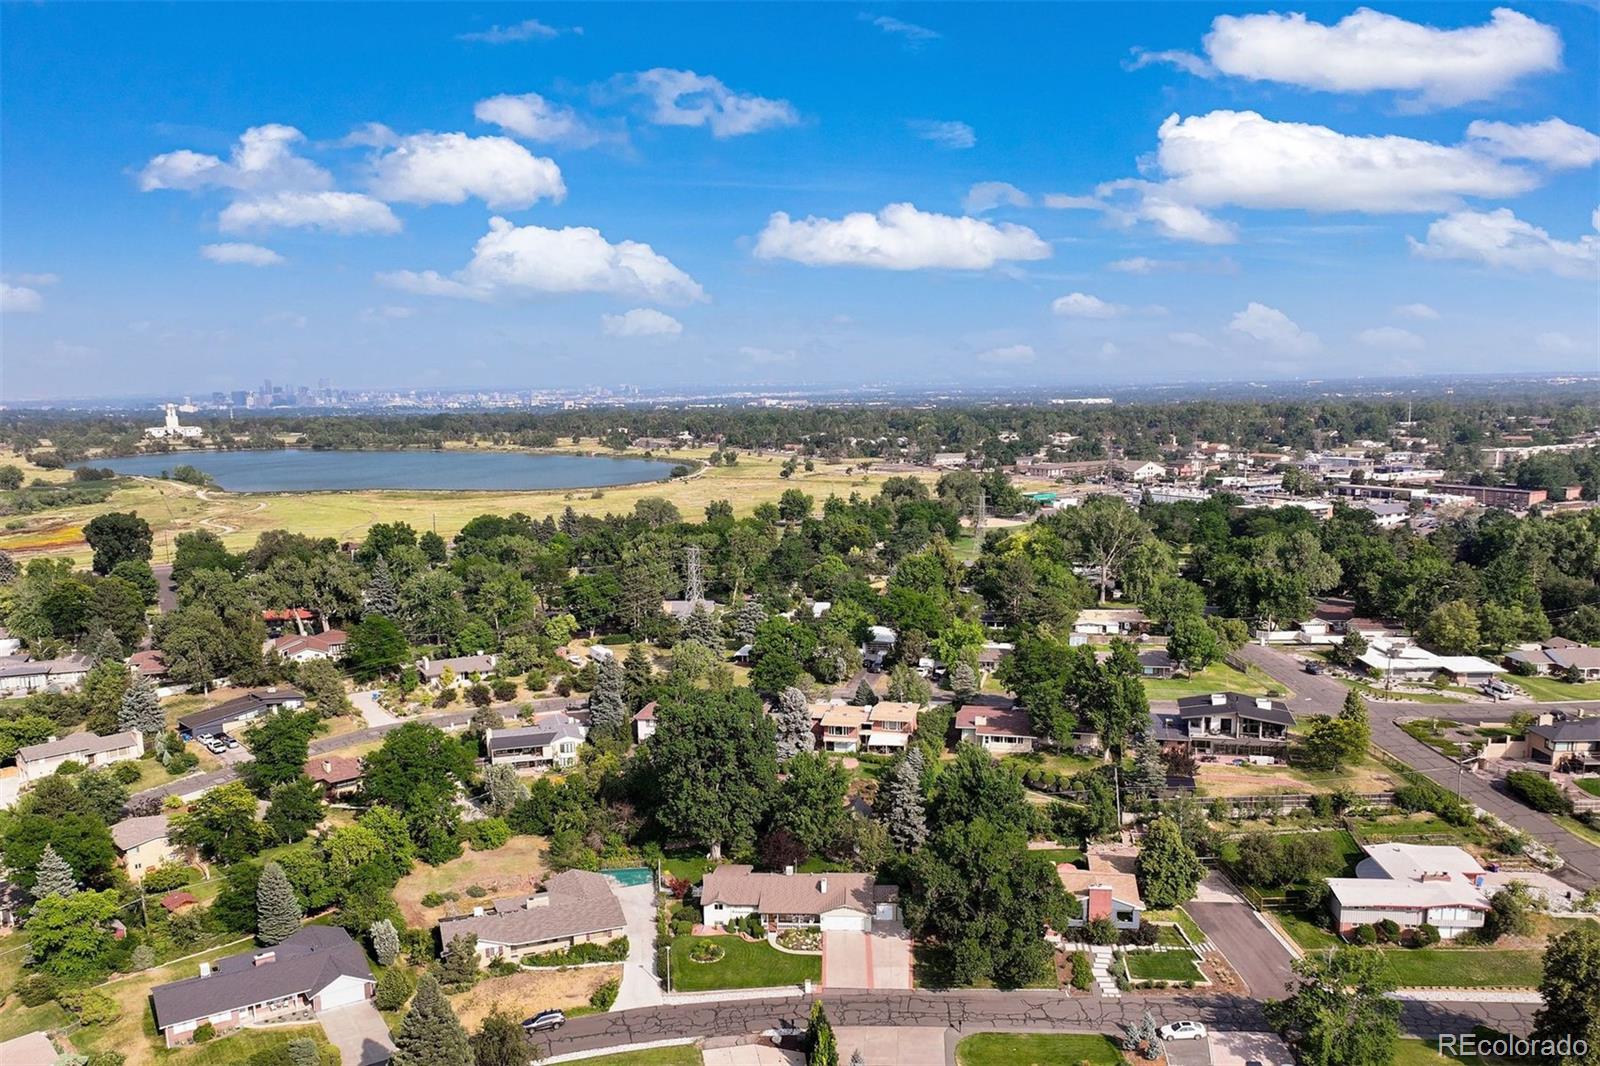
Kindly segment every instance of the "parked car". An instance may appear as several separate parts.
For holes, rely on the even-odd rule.
[[[1207,1030],[1203,1024],[1192,1020],[1182,1020],[1162,1027],[1158,1032],[1164,1041],[1177,1041],[1193,1039],[1203,1039],[1207,1037]]]
[[[1304,665],[1304,673],[1315,675],[1322,675],[1325,671],[1325,667],[1322,663],[1315,661],[1307,661]]]
[[[563,1010],[546,1010],[526,1019],[521,1023],[524,1030],[531,1032],[549,1031],[559,1028],[564,1025],[566,1020]]]
[[[225,735],[222,739],[227,749],[234,749],[239,747],[239,741],[231,735]]]

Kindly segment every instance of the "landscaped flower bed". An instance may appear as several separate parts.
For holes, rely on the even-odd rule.
[[[724,958],[726,953],[723,947],[709,941],[702,941],[693,945],[688,954],[692,962],[709,964],[717,962]]]
[[[820,929],[815,927],[785,929],[776,936],[777,945],[787,950],[809,952],[820,952],[822,948],[822,934]]]

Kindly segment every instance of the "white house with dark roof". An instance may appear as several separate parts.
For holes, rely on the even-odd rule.
[[[1222,692],[1179,698],[1177,714],[1154,713],[1153,735],[1166,746],[1186,747],[1196,752],[1223,754],[1263,755],[1280,758],[1286,754],[1289,746],[1289,730],[1296,720],[1283,701],[1232,692]]]
[[[493,673],[498,663],[498,656],[492,653],[486,654],[481,652],[477,654],[438,659],[425,656],[414,664],[424,682],[431,683],[439,681],[447,668],[458,680],[464,680],[474,674],[482,676]]]
[[[1506,654],[1506,661],[1513,663],[1522,663],[1532,668],[1536,675],[1564,675],[1575,668],[1585,681],[1600,679],[1600,648],[1586,645],[1560,637],[1552,637],[1536,648],[1519,649]]]
[[[327,1010],[362,1003],[375,995],[375,980],[365,953],[343,928],[308,924],[275,946],[223,958],[213,963],[199,963],[199,976],[155,987],[150,993],[156,1025],[169,1047],[190,1043],[200,1025],[209,1023],[219,1034],[253,1023],[309,1021]]]
[[[532,726],[486,730],[484,737],[487,757],[491,765],[509,765],[519,770],[542,772],[555,768],[566,768],[576,763],[578,750],[588,731],[578,720],[559,711],[536,717]]]
[[[141,757],[145,750],[143,736],[134,730],[104,736],[81,732],[39,744],[23,746],[16,752],[20,781],[25,785],[34,783],[55,773],[66,762],[78,762],[89,768],[98,768]]]
[[[444,918],[439,925],[440,944],[445,950],[456,936],[476,935],[480,965],[499,959],[517,961],[527,955],[568,949],[580,943],[606,943],[626,933],[626,920],[610,879],[592,871],[571,870],[549,877],[536,895],[496,901],[491,908],[475,907],[471,915]]]
[[[0,696],[24,695],[36,692],[72,689],[82,682],[95,662],[92,658],[79,654],[71,654],[57,658],[45,660],[21,659],[0,663]]]
[[[1472,856],[1459,847],[1397,843],[1386,843],[1367,846],[1367,857],[1359,861],[1354,878],[1329,878],[1330,906],[1340,933],[1347,934],[1359,926],[1390,920],[1407,929],[1427,924],[1436,928],[1443,940],[1483,926],[1489,907],[1485,886],[1486,873]]]

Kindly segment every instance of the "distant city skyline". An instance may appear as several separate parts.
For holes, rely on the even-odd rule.
[[[1051,391],[1098,385],[1597,370],[1600,300],[1600,14],[1589,4],[1304,4],[1285,9],[1206,4],[321,6],[4,4],[0,40],[0,405],[56,399],[258,394],[264,379],[314,389],[545,392],[631,385],[645,390],[881,386]]]

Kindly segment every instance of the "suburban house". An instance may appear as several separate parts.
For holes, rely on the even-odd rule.
[[[446,949],[456,936],[475,935],[481,966],[498,959],[517,961],[527,955],[568,949],[580,943],[606,943],[626,933],[626,921],[609,877],[590,871],[570,870],[549,877],[536,895],[498,900],[490,908],[475,907],[471,915],[443,918],[439,925],[440,946]]]
[[[983,671],[992,672],[997,669],[1001,662],[1015,651],[1015,645],[1008,642],[986,641],[979,650],[977,657],[978,668]]]
[[[657,719],[656,714],[658,706],[657,701],[652,700],[643,706],[633,717],[635,740],[641,743],[655,734],[657,726]]]
[[[1114,463],[1114,468],[1124,477],[1128,480],[1141,483],[1162,478],[1166,475],[1166,469],[1162,464],[1150,461],[1130,460],[1121,460]]]
[[[896,754],[904,750],[915,730],[920,706],[907,702],[883,701],[867,706],[858,706],[838,701],[810,705],[810,713],[820,750],[845,753],[863,751],[878,754]]]
[[[1567,771],[1591,771],[1600,768],[1600,717],[1587,717],[1531,726],[1527,731],[1528,753],[1530,758]]]
[[[12,634],[6,626],[0,626],[0,657],[9,657],[16,656],[20,653],[22,645],[21,639]]]
[[[358,757],[331,755],[314,756],[305,761],[304,770],[307,777],[322,786],[328,799],[347,798],[360,790],[364,771],[363,761]]]
[[[376,984],[364,950],[339,926],[307,925],[273,947],[230,956],[211,963],[199,963],[199,976],[155,987],[151,993],[156,1026],[169,1047],[190,1043],[200,1025],[209,1024],[220,1034],[251,1023],[308,1021],[325,1010],[360,1003],[373,997]]]
[[[126,818],[111,826],[110,832],[114,845],[121,856],[130,882],[139,882],[150,869],[174,861],[180,852],[172,846],[169,836],[169,815],[162,813],[157,815]]]
[[[1166,746],[1184,746],[1194,751],[1219,754],[1284,756],[1289,744],[1288,730],[1296,720],[1283,701],[1232,692],[1223,692],[1179,698],[1177,714],[1154,714],[1155,736]]]
[[[1437,673],[1444,673],[1460,684],[1478,684],[1506,673],[1506,669],[1477,656],[1440,656],[1403,637],[1385,637],[1373,641],[1359,659],[1366,671],[1376,677],[1415,681],[1430,681]]]
[[[695,600],[681,599],[662,601],[662,611],[680,622],[685,620],[694,612],[697,607],[708,613],[714,613],[721,606],[714,601],[703,597]]]
[[[33,899],[27,891],[9,880],[0,878],[0,929],[11,929],[17,924],[18,911],[29,903]]]
[[[1174,676],[1177,666],[1165,648],[1156,648],[1139,653],[1138,659],[1142,676],[1155,679],[1169,679]]]
[[[0,695],[9,696],[52,690],[65,690],[76,686],[82,682],[93,664],[93,658],[79,654],[71,654],[59,658],[44,660],[25,659],[0,665]]]
[[[44,1031],[33,1031],[11,1039],[0,1042],[0,1062],[8,1066],[53,1066],[62,1060],[62,1055]]]
[[[272,686],[267,688],[252,689],[227,701],[178,717],[179,735],[185,739],[228,734],[240,726],[266,714],[282,709],[294,710],[304,706],[305,695],[297,689],[286,686]]]
[[[156,686],[156,691],[159,698],[164,698],[187,691],[188,686],[171,680],[168,667],[163,654],[159,649],[145,649],[133,653],[124,661],[136,677],[146,679]]]
[[[263,651],[276,650],[283,659],[296,662],[303,662],[322,659],[335,660],[342,658],[348,638],[346,632],[340,629],[330,629],[323,633],[302,635],[290,634],[267,641]]]
[[[77,762],[88,768],[100,768],[116,763],[142,757],[145,749],[143,736],[134,730],[103,736],[82,731],[62,738],[19,748],[16,757],[20,780],[24,785],[33,783],[53,774],[66,762]]]
[[[480,653],[474,655],[435,659],[425,656],[414,664],[417,668],[420,676],[425,683],[439,682],[447,668],[458,679],[465,679],[475,674],[481,676],[493,673],[498,663],[498,655]]]
[[[1072,633],[1079,643],[1083,643],[1085,639],[1135,635],[1143,632],[1148,625],[1148,618],[1138,608],[1095,608],[1080,611],[1072,627]]]
[[[975,743],[994,754],[1001,755],[1033,751],[1036,743],[1029,716],[1009,699],[990,697],[980,697],[975,701],[964,704],[956,713],[954,727],[959,741]]]
[[[1536,675],[1565,675],[1575,667],[1585,681],[1600,680],[1600,647],[1589,646],[1561,637],[1551,637],[1535,649],[1520,649],[1506,654],[1507,663],[1522,663],[1531,668]]]
[[[868,664],[881,667],[886,657],[893,653],[897,639],[895,631],[887,626],[873,625],[868,628],[867,640],[861,645],[861,653]]]
[[[1340,934],[1348,934],[1357,927],[1389,919],[1408,929],[1428,924],[1438,929],[1441,939],[1452,939],[1468,930],[1482,927],[1489,908],[1485,887],[1486,873],[1471,855],[1455,846],[1388,843],[1369,845],[1352,878],[1329,878],[1330,906]]]
[[[295,608],[291,609],[267,609],[262,611],[262,617],[270,636],[276,636],[291,628],[296,632],[304,632],[307,625],[314,622],[316,617],[312,610],[305,608]]]
[[[872,874],[850,873],[798,874],[791,869],[783,873],[755,873],[750,865],[727,864],[716,867],[704,876],[699,891],[706,925],[728,925],[754,913],[769,928],[816,926],[826,930],[871,932],[875,922],[892,922],[899,919],[897,886],[878,884]]]
[[[537,717],[531,726],[486,730],[484,737],[488,760],[491,765],[509,765],[521,770],[543,772],[553,768],[569,767],[577,761],[577,752],[588,730],[575,719],[559,711]]]
[[[1108,853],[1098,848],[1091,848],[1087,857],[1088,869],[1081,869],[1071,863],[1057,864],[1057,873],[1064,889],[1078,900],[1079,917],[1068,921],[1068,927],[1080,927],[1092,921],[1108,917],[1119,930],[1138,929],[1145,906],[1140,895],[1135,871],[1136,853]]]

